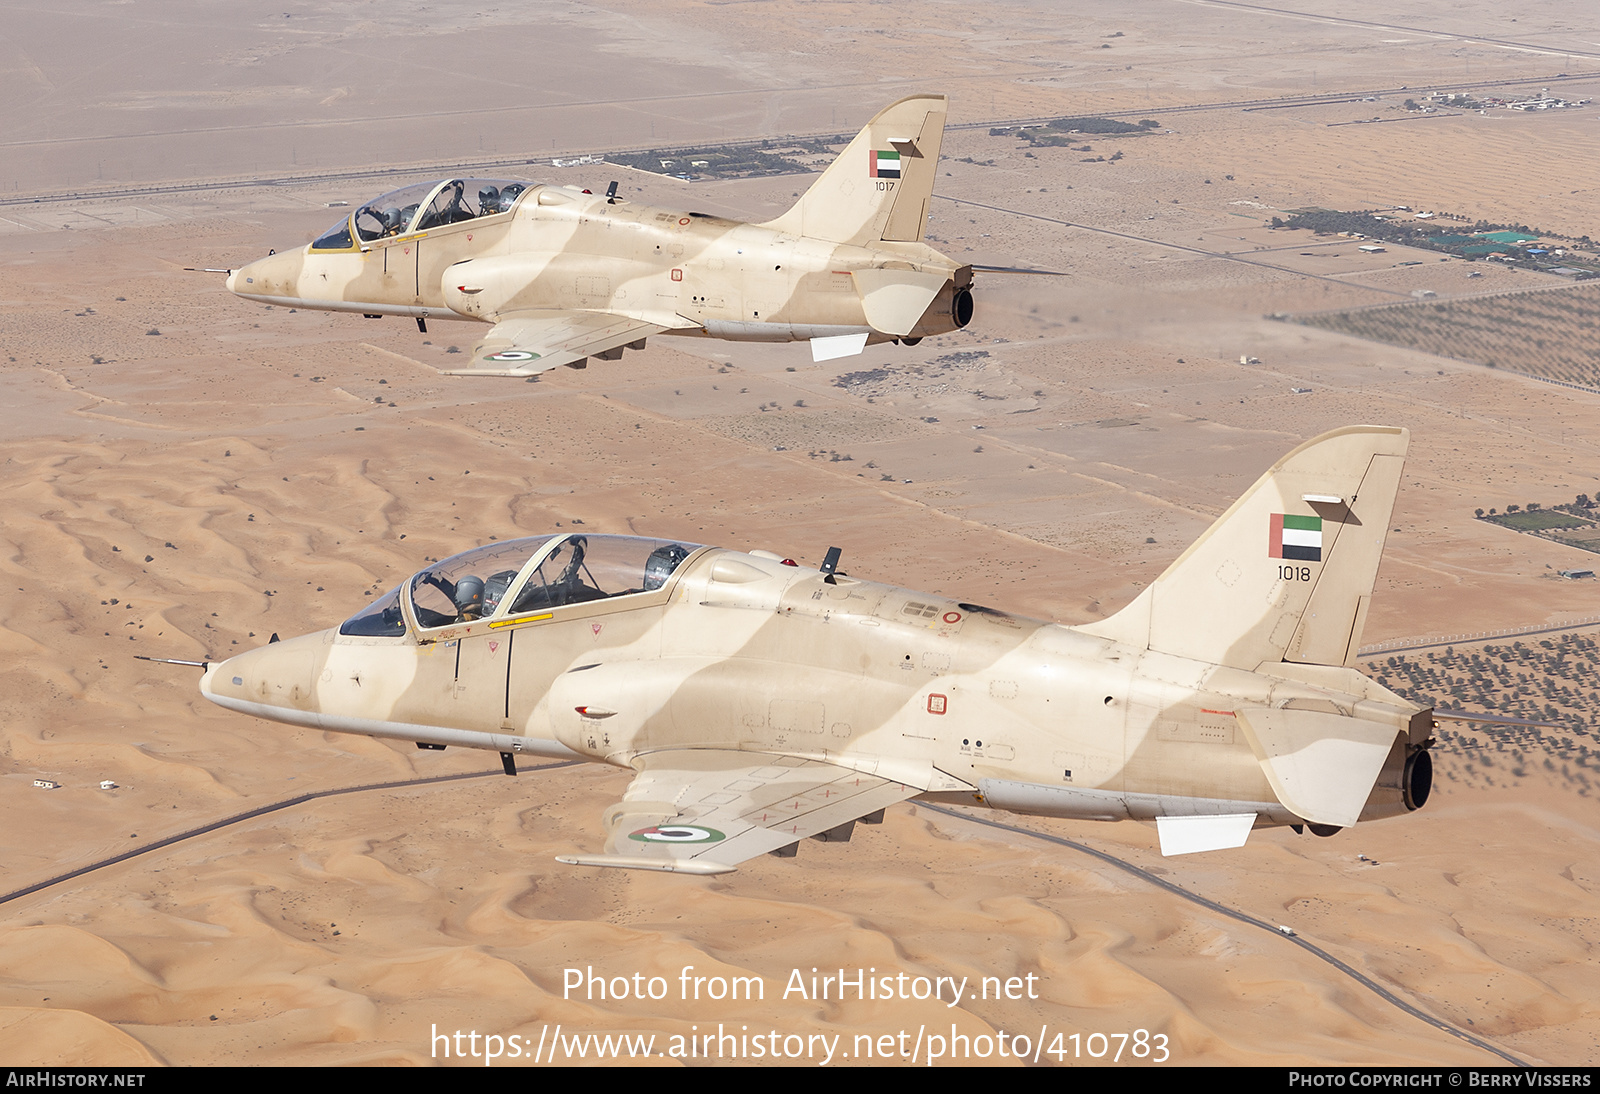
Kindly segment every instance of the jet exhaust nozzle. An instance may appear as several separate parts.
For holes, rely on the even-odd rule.
[[[963,328],[971,322],[974,314],[974,300],[970,289],[963,283],[959,271],[956,277],[946,281],[942,288],[929,304],[916,324],[902,339],[919,339],[926,336],[937,335]]]
[[[1433,775],[1433,768],[1430,752],[1424,748],[1415,751],[1408,757],[1405,763],[1402,785],[1403,799],[1408,811],[1416,811],[1425,805],[1430,795]]]
[[[950,314],[953,321],[958,329],[966,327],[972,320],[974,312],[974,302],[972,294],[969,289],[963,288],[956,291],[952,297]]]

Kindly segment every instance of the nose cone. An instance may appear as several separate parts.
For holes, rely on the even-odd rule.
[[[200,681],[200,691],[205,698],[228,709],[275,720],[302,721],[292,715],[317,710],[316,682],[326,659],[327,631],[273,643],[211,665]]]
[[[225,284],[229,290],[242,298],[270,303],[282,299],[300,297],[299,281],[304,262],[303,252],[295,251],[266,256],[230,273]]]

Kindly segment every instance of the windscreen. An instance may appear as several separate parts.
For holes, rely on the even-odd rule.
[[[508,615],[647,592],[661,588],[684,560],[700,545],[640,537],[571,535],[549,553],[529,576],[508,611]]]
[[[412,603],[419,625],[427,629],[473,621],[493,615],[526,562],[556,536],[543,536],[494,543],[448,558],[415,576],[411,583]]]
[[[374,601],[342,624],[339,629],[340,635],[383,637],[396,637],[405,635],[406,625],[401,607],[400,599],[403,586],[397,586],[388,593]]]

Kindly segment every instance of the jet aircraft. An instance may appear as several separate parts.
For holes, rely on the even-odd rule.
[[[414,318],[423,331],[430,319],[472,320],[492,325],[473,349],[469,367],[448,372],[465,375],[531,376],[559,365],[583,368],[589,356],[612,361],[657,333],[762,342],[809,341],[816,361],[858,354],[867,344],[894,340],[906,344],[967,326],[973,315],[972,267],[947,258],[923,242],[947,112],[946,97],[923,95],[897,101],[875,116],[788,212],[765,224],[746,224],[698,212],[638,205],[584,189],[495,179],[457,178],[408,186],[362,204],[303,249],[271,255],[228,273],[227,288],[244,299],[293,307]]]
[[[508,775],[526,755],[609,763],[635,772],[626,793],[603,813],[604,848],[559,856],[564,863],[717,874],[761,853],[793,854],[801,839],[847,840],[856,821],[879,821],[886,807],[913,797],[1064,818],[1154,821],[1165,854],[1241,846],[1254,828],[1288,825],[1326,835],[1361,821],[1417,810],[1430,795],[1433,712],[1386,690],[1353,667],[1410,436],[1404,429],[1356,425],[1321,435],[1284,457],[1127,607],[1102,621],[1070,627],[847,576],[832,548],[818,569],[761,550],[745,553],[660,538],[564,533],[487,544],[427,567],[335,628],[265,646],[206,666],[200,689],[208,700],[242,714],[329,731],[499,752]]]

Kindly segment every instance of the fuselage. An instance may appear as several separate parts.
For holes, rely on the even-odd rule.
[[[771,556],[627,537],[555,536],[490,545],[422,572],[341,627],[273,644],[209,666],[201,686],[208,699],[241,713],[339,732],[550,757],[589,759],[625,767],[653,750],[705,748],[812,758],[912,785],[932,797],[1046,815],[1103,819],[1254,812],[1257,827],[1298,822],[1273,792],[1234,712],[1241,707],[1320,711],[1394,727],[1395,747],[1362,814],[1363,820],[1413,809],[1404,760],[1416,709],[1349,668],[1281,665],[1278,672],[1251,672],[1130,647],[1074,629],[958,601],[796,566]]]
[[[870,341],[913,339],[962,327],[971,318],[970,271],[920,242],[879,242],[870,247],[841,244],[693,212],[615,201],[571,187],[511,183],[500,180],[448,180],[399,190],[360,207],[304,249],[268,256],[230,273],[226,287],[244,299],[292,307],[429,319],[460,319],[494,323],[509,315],[556,311],[601,311],[657,324],[672,333],[758,341],[784,341],[867,333]],[[910,331],[888,334],[873,325],[853,272],[892,270],[945,283]]]

